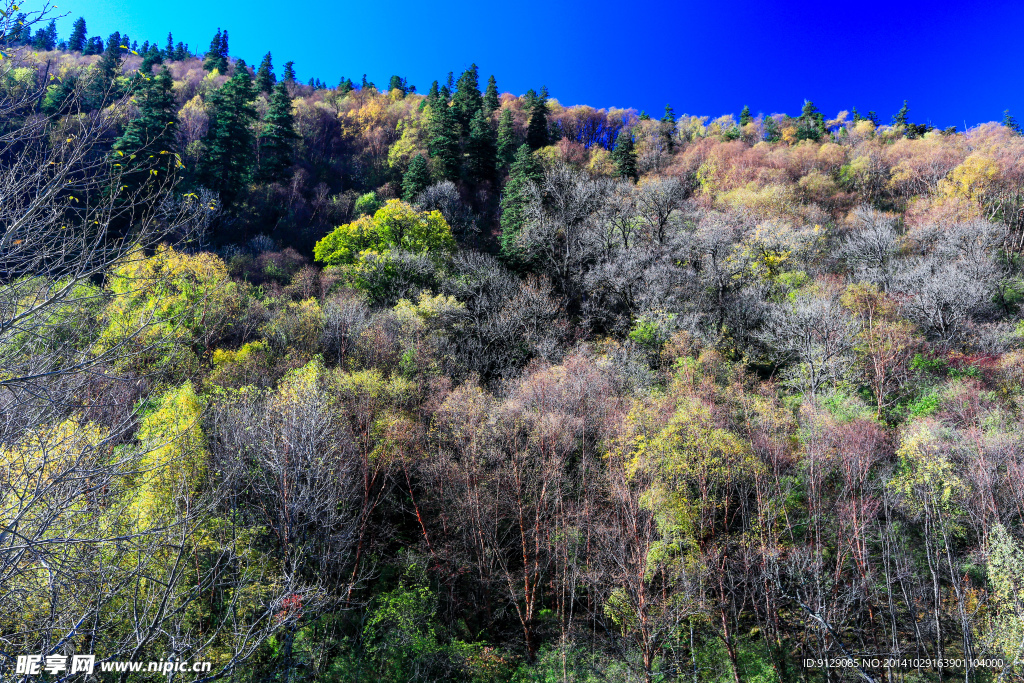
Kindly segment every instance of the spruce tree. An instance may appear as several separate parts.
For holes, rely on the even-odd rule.
[[[280,82],[273,90],[266,115],[263,122],[260,141],[260,175],[265,181],[272,182],[281,180],[291,163],[292,143],[297,137],[294,130],[294,120],[292,112],[292,101],[285,84]]]
[[[367,74],[363,73],[361,83],[360,90],[372,89],[376,90],[375,84],[367,79]]]
[[[544,176],[543,169],[538,159],[533,154],[528,145],[524,144],[517,149],[501,199],[501,215],[500,219],[501,233],[499,238],[502,255],[509,264],[518,268],[529,262],[529,256],[517,242],[526,221],[526,214],[530,199],[530,189],[531,185],[542,181]]]
[[[497,163],[504,168],[510,166],[514,159],[518,145],[515,134],[513,112],[509,109],[504,109],[501,113],[498,126],[497,145]]]
[[[164,58],[168,60],[173,60],[175,56],[175,48],[172,34],[169,32],[167,35],[167,41],[166,45],[164,49]]]
[[[228,57],[228,34],[226,30],[222,31],[218,28],[216,33],[211,42],[210,47],[204,58],[203,64],[203,68],[208,71],[216,70],[221,74],[226,74],[229,66]]]
[[[483,97],[483,107],[488,114],[497,110],[500,106],[500,100],[495,78],[492,74],[488,79],[485,93]]]
[[[673,108],[669,105],[665,105],[665,113],[660,122],[660,135],[663,144],[666,150],[671,153],[674,150],[675,140],[676,119]]]
[[[37,31],[33,40],[33,48],[44,51],[52,50],[56,47],[58,38],[56,24],[55,20],[51,20],[46,27]]]
[[[425,98],[421,102],[419,106],[419,110],[422,111],[429,106],[433,107],[439,95],[438,85],[438,81],[434,80],[432,83]]]
[[[532,151],[548,145],[550,141],[549,137],[547,117],[548,112],[547,105],[547,91],[545,86],[539,96],[531,97],[532,103],[526,138],[527,143]],[[527,95],[533,94],[532,89]]]
[[[82,53],[84,55],[94,55],[103,53],[104,49],[102,38],[98,36],[93,36],[88,39]]]
[[[289,61],[284,64],[283,71],[283,81],[287,83],[296,83],[296,74],[294,68],[294,61]]]
[[[207,148],[203,171],[206,186],[218,192],[225,203],[230,204],[250,178],[253,146],[253,125],[256,120],[254,101],[256,95],[252,80],[245,62],[239,58],[233,76],[210,97],[210,125],[206,140]]]
[[[418,153],[411,161],[407,170],[403,178],[402,187],[404,200],[410,202],[421,192],[431,185],[430,173],[427,162],[423,155]]]
[[[456,91],[452,100],[454,112],[462,130],[468,130],[471,122],[483,105],[483,101],[478,82],[478,66],[472,64],[460,77],[456,85]]]
[[[134,190],[148,180],[154,169],[159,177],[165,172],[173,172],[175,167],[173,154],[177,121],[177,111],[172,91],[173,78],[165,65],[157,76],[143,75],[139,80],[138,88],[135,94],[139,115],[128,124],[123,135],[116,140],[112,147],[115,153],[112,157],[123,171],[121,183]]]
[[[258,91],[269,95],[273,89],[275,84],[275,77],[273,71],[272,60],[272,56],[269,51],[263,58],[256,73],[255,84]]]
[[[449,92],[447,86],[443,86],[430,106],[429,131],[428,149],[431,157],[436,159],[438,170],[443,178],[454,181],[459,179],[460,171],[459,126],[452,108],[449,104]]]
[[[611,156],[616,166],[616,172],[620,177],[632,179],[635,183],[639,178],[635,145],[631,131],[623,130],[618,135],[614,149]]]
[[[753,117],[750,109],[748,105],[744,105],[740,113],[740,118],[739,120],[740,126],[745,126],[753,121]]]
[[[899,126],[909,126],[909,109],[907,100],[904,100],[902,107],[893,118],[893,124]]]
[[[189,58],[189,53],[187,48],[183,42],[179,41],[176,46],[173,53],[173,61],[183,61]]]
[[[489,114],[482,109],[478,109],[471,122],[467,144],[467,170],[470,177],[477,182],[494,180],[496,162],[496,141]]]
[[[338,90],[339,94],[345,95],[354,90],[354,85],[351,79],[347,79],[344,77],[342,77],[339,83]]]
[[[116,32],[109,37],[100,59],[96,64],[96,76],[91,82],[88,94],[92,107],[101,108],[110,99],[118,95],[114,90],[115,80],[119,73],[121,64],[120,34]]]
[[[80,52],[84,50],[86,44],[87,34],[86,22],[83,17],[79,17],[73,24],[72,31],[67,44],[69,50]]]
[[[1009,129],[1014,135],[1021,135],[1021,126],[1011,114],[1009,109],[1004,111],[1004,115],[1002,125]]]
[[[400,92],[402,97],[405,97],[409,91],[409,87],[406,79],[394,74],[389,80],[388,93],[392,92],[396,90]]]
[[[139,73],[148,76],[152,76],[152,71],[154,66],[163,62],[163,56],[161,51],[154,45],[144,51],[142,61],[139,69]]]

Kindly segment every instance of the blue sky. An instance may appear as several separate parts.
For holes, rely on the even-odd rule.
[[[270,49],[278,72],[285,61],[294,60],[300,80],[315,76],[333,86],[343,74],[357,82],[363,73],[381,87],[396,73],[425,92],[431,81],[478,63],[483,81],[493,72],[501,90],[518,94],[545,85],[562,104],[631,107],[659,116],[668,102],[677,112],[715,116],[737,112],[747,103],[755,113],[797,113],[807,97],[830,117],[842,109],[875,110],[886,123],[907,98],[912,120],[945,127],[999,120],[1007,107],[1024,122],[1024,3],[1008,0],[969,0],[965,2],[831,3],[801,0],[732,1],[728,3],[652,0],[628,2],[562,0],[517,2],[392,0],[388,2],[284,2],[248,1],[58,0],[59,11],[71,15],[57,24],[62,38],[68,35],[73,17],[85,16],[90,36],[125,31],[135,40],[164,40],[168,31],[202,53],[218,26],[230,30],[230,53],[255,63]]]

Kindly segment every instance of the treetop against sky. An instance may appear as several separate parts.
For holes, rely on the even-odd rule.
[[[1024,18],[1024,5],[1007,0],[978,3],[929,2],[857,3],[829,6],[807,0],[720,3],[648,0],[626,6],[606,0],[519,3],[514,5],[449,0],[429,3],[398,0],[384,9],[377,3],[334,3],[318,0],[287,6],[265,0],[159,3],[142,0],[64,0],[57,10],[68,14],[58,25],[62,37],[70,33],[72,20],[81,15],[88,20],[90,34],[105,36],[117,29],[138,39],[163,42],[168,30],[194,50],[203,51],[218,26],[230,30],[232,53],[254,64],[269,49],[281,63],[294,60],[300,82],[315,76],[330,84],[365,73],[378,84],[397,72],[425,91],[431,82],[451,70],[458,74],[472,62],[498,77],[500,90],[521,94],[542,81],[563,104],[628,107],[656,114],[668,103],[680,112],[718,116],[750,106],[754,113],[792,113],[807,98],[830,114],[843,109],[874,110],[886,121],[909,99],[913,118],[943,128],[999,120],[1004,110],[1024,111],[1019,69],[1024,48],[1016,33]]]

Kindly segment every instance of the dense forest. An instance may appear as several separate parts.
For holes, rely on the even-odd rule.
[[[807,100],[798,114],[691,115],[562,105],[543,88],[511,95],[473,66],[419,91],[404,79],[298,83],[292,61],[277,67],[270,52],[254,67],[230,56],[227,29],[199,56],[181,42],[89,36],[84,18],[62,39],[48,10],[30,11],[7,2],[0,23],[0,642],[0,680],[85,680],[87,675],[54,665],[37,675],[15,669],[18,656],[94,654],[97,661],[209,661],[207,673],[132,673],[131,680],[585,682],[988,682],[1024,680],[1024,141],[1014,117],[960,131],[912,123],[907,101],[889,120],[851,108],[830,118]]]

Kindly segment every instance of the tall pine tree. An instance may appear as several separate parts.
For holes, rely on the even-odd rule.
[[[470,127],[467,145],[467,170],[470,178],[477,182],[494,180],[496,161],[496,142],[490,116],[484,109],[479,109],[470,123]]]
[[[486,112],[489,114],[497,110],[500,106],[500,101],[495,78],[492,74],[489,78],[483,98],[483,106]]]
[[[294,61],[289,61],[284,64],[283,71],[283,81],[287,83],[296,83],[296,74],[294,68]]]
[[[68,40],[68,49],[79,52],[84,50],[87,38],[87,32],[86,23],[83,17],[79,17],[74,23],[72,28],[72,32]]]
[[[750,109],[748,105],[744,105],[741,111],[739,120],[740,126],[745,126],[753,121],[753,117]]]
[[[264,93],[269,95],[273,90],[276,80],[273,70],[272,61],[272,56],[269,51],[263,58],[256,73],[255,84],[257,91]]]
[[[533,154],[528,145],[524,144],[517,150],[501,200],[501,215],[500,219],[501,233],[499,238],[502,255],[511,266],[520,267],[530,262],[529,255],[518,242],[520,234],[526,222],[527,208],[530,201],[530,185],[541,182],[544,176],[543,169],[538,159]]]
[[[623,130],[619,134],[617,138],[615,147],[612,153],[612,158],[616,166],[616,173],[621,177],[632,179],[635,183],[639,178],[634,139],[631,131],[627,130]]]
[[[430,103],[428,150],[432,158],[436,159],[437,169],[443,178],[454,181],[459,179],[460,171],[460,144],[459,125],[449,101],[450,94],[447,86],[443,86]]]
[[[666,105],[664,115],[660,122],[660,135],[664,148],[670,153],[674,150],[676,129],[676,119],[673,108],[669,105]]]
[[[285,84],[281,83],[274,88],[263,124],[260,141],[260,172],[263,179],[270,182],[281,180],[291,163],[292,143],[296,136],[294,129],[294,120],[292,112],[292,102]]]
[[[404,200],[410,202],[421,192],[431,185],[430,173],[426,159],[421,154],[417,154],[411,161],[407,170],[403,178],[402,187]]]
[[[140,76],[135,97],[139,115],[128,124],[123,135],[116,140],[112,147],[114,163],[122,170],[121,184],[131,191],[136,189],[155,175],[159,180],[166,173],[173,173],[176,165],[176,158],[173,154],[177,124],[177,110],[172,91],[173,80],[166,66],[155,76]]]
[[[222,32],[218,27],[216,34],[211,41],[210,47],[204,58],[203,64],[203,68],[208,71],[216,70],[221,74],[226,74],[228,70],[228,35],[226,30]]]
[[[206,186],[220,193],[221,198],[226,204],[230,204],[250,178],[254,145],[253,126],[257,117],[254,105],[255,89],[245,61],[239,59],[233,76],[210,97],[210,125],[206,139],[207,151],[202,175]]]
[[[532,100],[531,113],[528,126],[526,139],[531,151],[547,146],[550,142],[547,117],[548,112],[547,103],[547,91],[545,86],[542,90],[541,95],[530,98]]]
[[[460,77],[456,85],[456,91],[452,100],[454,112],[462,130],[467,131],[473,118],[483,105],[483,101],[478,82],[478,67],[473,63]]]

